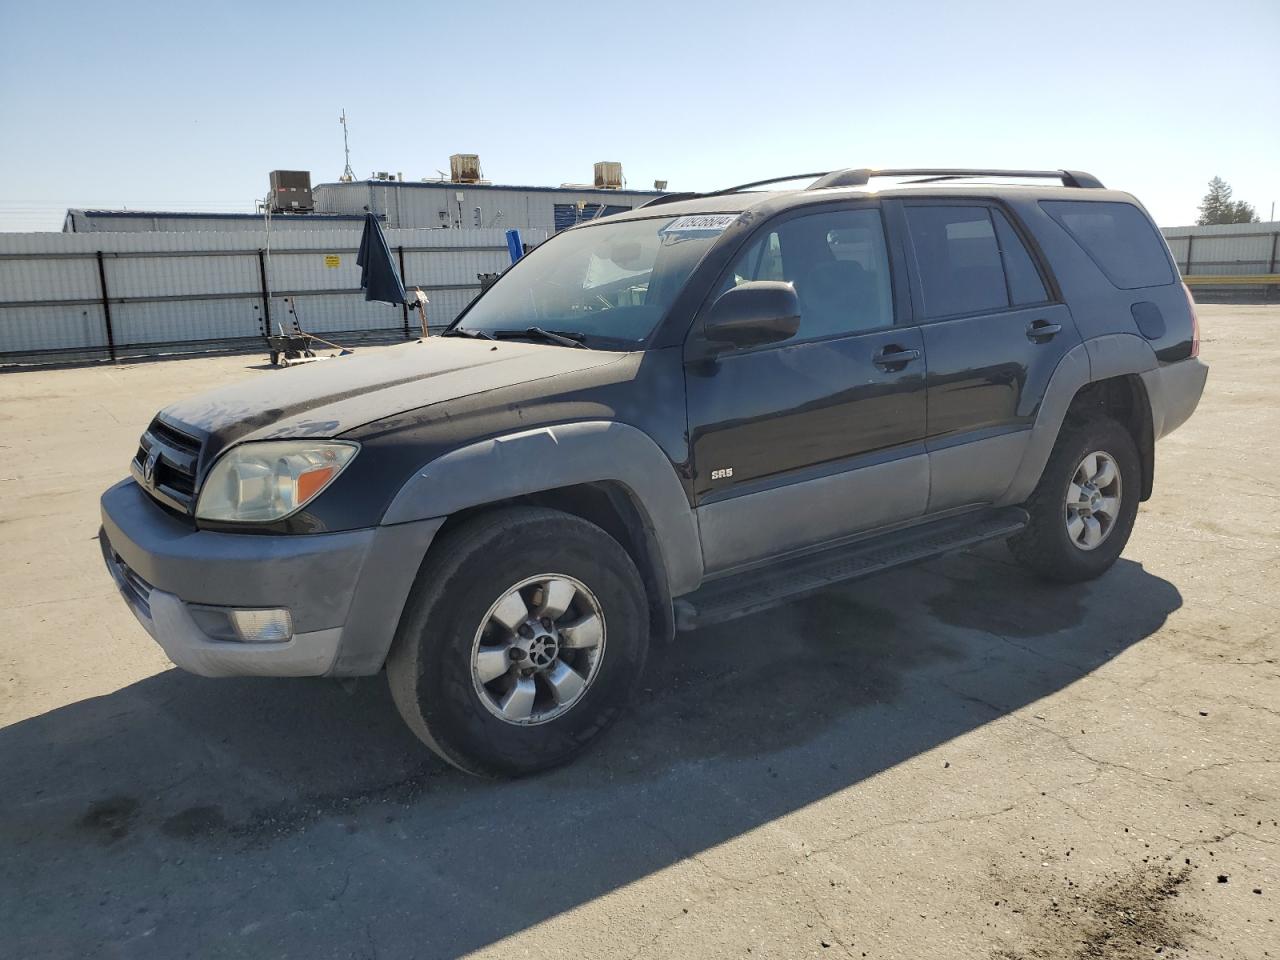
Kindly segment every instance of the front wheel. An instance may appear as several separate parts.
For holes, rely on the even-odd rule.
[[[602,529],[578,517],[552,510],[522,507],[497,510],[465,522],[434,544],[417,578],[386,665],[394,702],[411,729],[441,757],[467,772],[484,775],[522,775],[554,766],[569,760],[616,718],[640,681],[648,646],[648,615],[641,578],[627,552]]]
[[[1096,578],[1112,566],[1126,545],[1136,519],[1141,483],[1141,469],[1137,449],[1129,432],[1115,420],[1100,418],[1065,425],[1036,489],[1025,505],[1031,519],[1027,527],[1008,541],[1013,554],[1024,564],[1043,577],[1062,582],[1078,582]]]

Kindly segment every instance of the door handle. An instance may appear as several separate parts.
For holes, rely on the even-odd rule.
[[[1037,319],[1027,326],[1026,332],[1027,338],[1036,343],[1046,342],[1062,330],[1061,324],[1042,319]]]
[[[895,344],[884,347],[873,356],[873,363],[878,367],[886,371],[901,370],[909,363],[920,358],[920,351],[916,349],[906,349]]]

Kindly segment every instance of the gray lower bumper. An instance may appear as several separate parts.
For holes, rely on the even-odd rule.
[[[130,607],[176,665],[201,675],[350,676],[375,673],[381,668],[418,567],[442,519],[337,533],[293,536],[218,533],[196,530],[163,511],[130,479],[111,487],[101,498],[103,551],[107,566]],[[241,643],[209,638],[187,610],[190,604],[236,608],[285,607],[291,611],[295,635],[285,643]]]
[[[1200,400],[1207,380],[1208,368],[1198,357],[1168,364],[1141,374],[1151,406],[1154,438],[1159,439],[1183,424],[1192,415]]]

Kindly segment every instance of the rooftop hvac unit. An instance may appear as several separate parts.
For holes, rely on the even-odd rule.
[[[288,212],[310,212],[314,210],[309,171],[276,170],[270,173],[270,208],[273,213]]]
[[[451,180],[455,183],[478,183],[481,179],[480,163],[478,155],[472,154],[455,154],[450,157]]]
[[[601,189],[622,189],[622,164],[618,162],[603,161],[594,163],[594,187]]]

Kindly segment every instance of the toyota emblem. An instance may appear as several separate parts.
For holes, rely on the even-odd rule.
[[[147,456],[143,468],[143,476],[145,483],[149,486],[153,486],[154,476],[158,460],[158,453],[154,451],[150,451]]]

